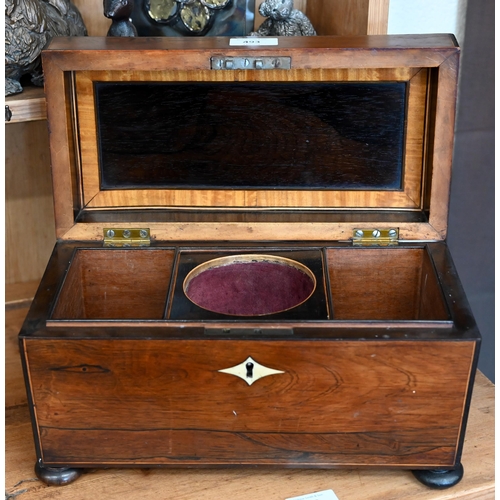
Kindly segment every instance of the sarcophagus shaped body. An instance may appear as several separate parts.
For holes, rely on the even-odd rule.
[[[53,173],[58,241],[19,338],[32,414],[40,477],[52,484],[73,480],[82,468],[132,466],[213,467],[236,466],[317,467],[384,467],[412,469],[430,485],[451,485],[461,478],[460,458],[480,338],[445,242],[453,141],[458,51],[452,36],[307,37],[278,38],[277,45],[233,46],[230,39],[56,39],[43,54]]]

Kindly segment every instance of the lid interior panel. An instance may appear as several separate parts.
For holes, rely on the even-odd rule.
[[[276,208],[352,208],[421,210],[427,70],[401,69],[363,73],[352,70],[338,70],[277,72],[271,81],[237,82],[234,75],[224,75],[223,81],[213,72],[180,75],[167,72],[77,72],[76,79],[84,207],[89,210],[115,207]]]
[[[144,82],[118,83],[96,82],[95,87],[101,180],[100,190],[190,188],[201,189],[305,189],[400,190],[402,185],[403,171],[404,129],[406,114],[406,82],[316,83],[150,83]]]

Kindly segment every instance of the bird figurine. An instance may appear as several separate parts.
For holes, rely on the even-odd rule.
[[[103,3],[105,17],[112,19],[112,23],[108,31],[107,36],[114,37],[133,37],[138,36],[137,30],[130,18],[134,5],[134,0],[104,0]]]
[[[30,75],[32,84],[39,86],[43,86],[43,77],[40,54],[42,50],[54,36],[82,36],[87,35],[87,30],[78,9],[68,0],[5,0],[5,96],[21,93],[23,89],[20,80],[25,75]]]
[[[293,0],[266,0],[260,5],[259,12],[262,16],[267,18],[258,29],[257,31],[251,33],[252,36],[315,36],[316,32],[309,19],[300,10],[294,9]]]

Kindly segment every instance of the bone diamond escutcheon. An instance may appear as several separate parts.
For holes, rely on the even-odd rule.
[[[245,361],[235,366],[226,369],[218,370],[218,372],[234,375],[241,378],[249,385],[251,385],[259,379],[267,376],[285,373],[284,371],[277,370],[266,367],[260,364],[250,357],[248,357]]]

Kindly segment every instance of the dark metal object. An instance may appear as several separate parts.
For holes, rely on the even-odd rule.
[[[267,18],[253,35],[258,36],[312,36],[316,35],[316,31],[307,17],[300,11],[293,8],[293,0],[265,0],[259,8],[259,12],[262,16]]]
[[[42,0],[6,0],[5,5],[5,96],[19,93],[23,90],[20,80],[23,75],[30,75],[32,84],[39,86],[43,86],[43,78],[40,55],[42,50],[54,36],[85,36],[87,32],[82,18],[76,7],[68,0],[54,0],[50,2]]]
[[[427,486],[434,489],[447,489],[459,483],[463,477],[464,471],[463,465],[460,463],[455,469],[449,470],[416,470],[412,471],[413,475],[422,483]]]
[[[131,16],[140,36],[243,36],[250,32],[253,28],[255,0],[138,0]]]
[[[5,121],[9,123],[12,117],[12,112],[9,107],[9,105],[5,105]]]
[[[38,461],[35,465],[35,473],[38,478],[46,484],[50,486],[63,486],[71,483],[80,477],[83,473],[82,469],[68,468],[59,468],[45,467]]]
[[[231,2],[230,0],[146,0],[144,6],[148,17],[157,23],[175,26],[181,33],[187,29],[187,34],[198,35],[205,35],[212,26],[216,16],[216,11],[226,8]]]
[[[137,30],[131,21],[130,17],[134,7],[134,0],[104,0],[103,4],[105,17],[112,19],[112,23],[108,31],[107,36],[128,37],[138,36]]]

